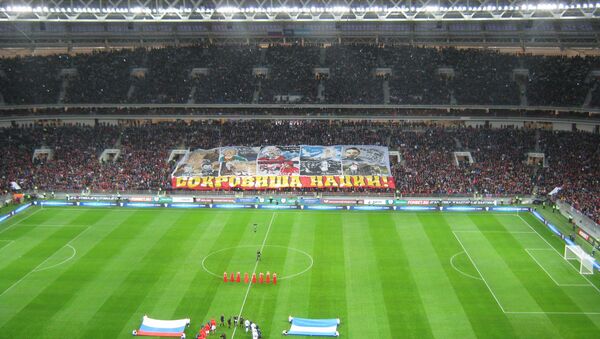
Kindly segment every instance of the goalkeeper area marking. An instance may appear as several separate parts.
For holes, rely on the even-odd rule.
[[[485,232],[453,231],[454,236],[461,246],[501,310],[507,314],[532,314],[595,315],[600,314],[600,290],[585,276],[580,274],[578,269],[570,263],[542,236],[524,219],[520,215],[519,218],[522,224],[532,231],[506,231],[505,234],[519,237],[525,257],[516,259],[513,261],[523,263],[529,258],[553,281],[556,286],[561,287],[564,293],[579,298],[584,306],[581,311],[570,310],[569,306],[553,306],[554,310],[545,310],[539,309],[538,301],[533,298],[518,282],[518,277],[514,274],[516,265],[500,255],[498,249],[502,249],[502,231],[496,231],[499,239],[485,238]],[[525,246],[535,244],[535,248],[529,248]],[[485,249],[488,243],[490,248]],[[498,244],[494,245],[495,240]]]

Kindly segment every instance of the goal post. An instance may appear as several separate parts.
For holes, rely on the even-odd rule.
[[[585,275],[594,274],[594,259],[588,254],[578,245],[565,245],[564,260],[577,260],[580,262],[579,273]]]

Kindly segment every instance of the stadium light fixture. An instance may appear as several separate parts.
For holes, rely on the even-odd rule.
[[[309,13],[315,14],[328,13],[339,15],[346,13],[379,13],[383,14],[400,13],[443,13],[460,11],[465,12],[502,11],[549,11],[574,9],[593,10],[600,8],[600,3],[585,2],[576,4],[554,3],[524,4],[517,6],[510,5],[500,6],[495,5],[475,6],[444,6],[430,5],[418,7],[412,6],[393,7],[379,6],[359,6],[355,7],[347,6],[311,6],[249,7],[224,6],[213,9],[206,8],[172,7],[164,7],[156,8],[138,6],[134,7],[106,7],[102,8],[94,7],[55,7],[39,6],[35,7],[23,5],[13,5],[0,8],[1,12],[18,14],[25,13],[87,13],[97,14],[102,13],[117,13],[148,14],[152,13],[169,14],[182,14],[195,12],[205,14],[218,13],[228,15],[243,13],[267,13],[271,14],[282,13],[292,14]]]

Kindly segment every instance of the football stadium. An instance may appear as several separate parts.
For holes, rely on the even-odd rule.
[[[600,99],[600,2],[568,0],[349,0],[199,1],[0,0],[0,339],[166,337],[196,339],[312,337],[368,338],[575,338],[600,338]]]

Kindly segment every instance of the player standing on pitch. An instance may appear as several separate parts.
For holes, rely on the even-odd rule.
[[[253,230],[255,234],[257,231],[258,224],[256,223],[253,224]]]
[[[260,250],[258,250],[256,256],[256,261],[260,261],[261,259],[261,254]]]

